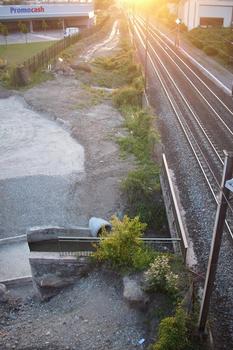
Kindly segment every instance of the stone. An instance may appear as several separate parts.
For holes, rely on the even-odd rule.
[[[142,289],[142,288],[141,284],[139,280],[132,277],[125,276],[123,279],[123,287],[124,285],[123,295],[124,299],[132,306],[134,306],[140,308],[145,308],[149,300],[148,296],[146,294]]]
[[[7,302],[8,300],[8,292],[6,286],[4,284],[0,283],[0,302]]]
[[[63,278],[55,275],[49,274],[47,275],[45,275],[41,278],[39,283],[41,287],[56,288],[61,288],[68,285],[68,284],[72,283],[72,280],[69,278]]]
[[[14,84],[17,86],[26,86],[30,81],[30,73],[28,69],[22,65],[16,67],[14,77]]]

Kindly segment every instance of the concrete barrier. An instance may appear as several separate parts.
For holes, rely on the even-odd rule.
[[[33,287],[41,300],[46,300],[59,293],[63,288],[73,284],[77,279],[82,277],[90,271],[92,265],[89,257],[62,256],[58,253],[50,252],[31,252],[29,258],[32,274]]]

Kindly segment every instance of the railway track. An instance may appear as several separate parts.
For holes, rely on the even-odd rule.
[[[159,31],[152,25],[147,26],[142,17],[136,16],[133,21],[134,25],[134,32],[137,42],[144,53],[147,45],[147,58],[154,73],[159,80],[168,99],[199,166],[215,202],[217,205],[223,164],[223,149],[229,150],[233,149],[233,104],[231,98],[225,95],[210,81],[187,62],[186,58],[181,55],[177,49],[161,36]],[[227,228],[231,238],[233,238],[233,224],[232,213],[228,210],[229,214],[226,223]]]

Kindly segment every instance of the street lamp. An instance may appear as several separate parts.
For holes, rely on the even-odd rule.
[[[177,18],[175,21],[175,22],[177,26],[176,36],[175,41],[175,46],[178,47],[180,46],[180,29],[181,19]]]

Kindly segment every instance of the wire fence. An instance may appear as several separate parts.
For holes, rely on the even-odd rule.
[[[100,237],[82,236],[84,237],[76,236],[59,236],[55,235],[54,237],[49,239],[36,241],[32,241],[28,242],[29,248],[31,252],[35,251],[50,252],[58,252],[62,256],[89,256],[93,254],[97,249],[101,241],[110,237]],[[172,252],[174,248],[174,245],[180,245],[181,238],[157,237],[144,237],[139,239],[141,240],[144,246],[155,251],[168,252],[168,251]],[[45,230],[46,234],[49,232]],[[63,230],[63,235],[65,232]],[[40,232],[41,235],[41,229]]]

